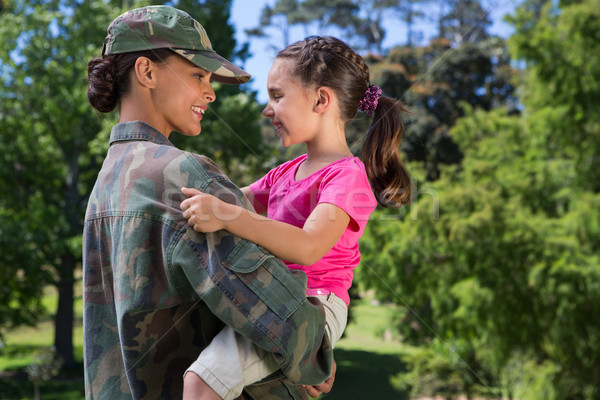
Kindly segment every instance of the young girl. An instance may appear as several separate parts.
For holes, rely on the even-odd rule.
[[[181,207],[188,222],[196,231],[207,232],[223,229],[261,245],[285,261],[290,268],[304,271],[307,276],[307,295],[318,298],[326,309],[327,332],[333,346],[340,337],[346,325],[350,288],[354,270],[360,259],[358,241],[377,202],[383,206],[398,206],[410,202],[410,179],[397,151],[404,130],[399,113],[404,110],[399,101],[381,96],[381,89],[369,83],[369,70],[363,59],[343,42],[335,38],[313,36],[289,46],[278,54],[268,76],[269,101],[262,114],[271,119],[284,146],[302,143],[306,144],[306,154],[276,167],[259,180],[242,190],[256,209],[254,213],[193,189],[183,188],[184,194],[191,197],[183,202]],[[240,395],[243,387],[272,373],[277,367],[270,356],[226,327],[188,370],[195,372],[219,395],[215,398],[233,399]],[[355,117],[359,109],[374,117],[362,146],[362,162],[351,153],[345,138],[345,125]],[[260,215],[267,212],[268,218]]]

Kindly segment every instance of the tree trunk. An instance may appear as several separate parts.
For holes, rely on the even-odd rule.
[[[34,400],[38,400],[42,399],[40,397],[39,380],[35,380],[34,383]]]
[[[74,272],[76,264],[74,255],[68,252],[62,256],[62,264],[59,271],[60,275],[58,285],[58,306],[55,318],[55,347],[58,354],[62,358],[64,362],[63,366],[68,368],[74,365],[73,346],[74,299]]]

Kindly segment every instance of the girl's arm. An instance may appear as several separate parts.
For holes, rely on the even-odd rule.
[[[217,230],[224,229],[238,236],[253,242],[265,248],[278,257],[290,262],[301,265],[311,265],[323,257],[335,244],[341,237],[348,225],[350,218],[347,213],[335,205],[327,203],[321,203],[317,205],[304,224],[302,229],[289,224],[267,218],[238,206],[224,202],[213,196],[193,189],[183,188],[183,193],[190,197],[181,203],[181,208],[187,221],[196,231],[205,232],[213,232]]]

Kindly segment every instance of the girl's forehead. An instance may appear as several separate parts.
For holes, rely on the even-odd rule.
[[[287,82],[290,84],[301,84],[300,79],[293,73],[294,71],[295,65],[293,61],[289,59],[280,58],[276,58],[273,63],[270,69],[268,76],[268,81],[275,82],[279,85],[281,85]]]
[[[273,63],[271,67],[270,72],[273,72],[274,74],[291,75],[292,75],[293,69],[294,64],[292,60],[281,58],[276,58]]]

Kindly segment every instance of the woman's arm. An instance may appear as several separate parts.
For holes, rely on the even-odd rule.
[[[321,203],[317,205],[304,224],[303,229],[283,222],[273,220],[235,205],[226,203],[211,195],[192,189],[184,188],[183,193],[190,197],[182,202],[181,207],[188,222],[196,231],[205,232],[212,232],[222,229],[253,242],[265,248],[278,257],[290,262],[301,265],[309,265],[313,264],[325,255],[341,237],[348,225],[350,218],[347,213],[335,205],[327,203]]]

